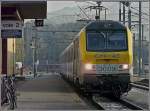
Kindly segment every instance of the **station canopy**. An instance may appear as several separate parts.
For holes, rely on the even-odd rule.
[[[17,17],[18,12],[19,14],[20,15],[22,19],[45,19],[47,15],[47,1],[45,0],[2,0],[1,5],[1,11],[2,19],[7,20],[7,18],[10,19],[17,19],[18,15]]]

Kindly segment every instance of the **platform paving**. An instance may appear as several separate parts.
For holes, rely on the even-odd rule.
[[[18,84],[17,92],[18,98],[17,102],[18,104],[18,108],[14,111],[18,111],[29,110],[27,111],[34,110],[74,110],[81,110],[94,109],[90,106],[88,106],[88,104],[83,100],[74,92],[73,88],[64,81],[59,74],[50,74],[44,75],[44,74],[39,77],[35,79],[25,81],[24,83],[22,82],[19,86]]]

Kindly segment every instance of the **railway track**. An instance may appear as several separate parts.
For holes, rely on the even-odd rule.
[[[144,90],[149,91],[149,87],[146,86],[133,83],[131,83],[132,87],[138,88]]]
[[[88,104],[94,107],[95,109],[100,110],[142,110],[144,109],[140,107],[133,103],[132,103],[129,101],[123,99],[119,99],[118,101],[118,99],[102,96],[96,96],[88,97],[88,96],[86,97],[82,95],[79,96]]]
[[[135,104],[123,99],[119,99],[119,100],[114,98],[102,96],[94,96],[96,95],[90,96],[85,96],[85,94],[80,90],[70,81],[63,76],[62,77],[63,79],[72,86],[79,96],[81,98],[89,105],[95,109],[98,110],[142,110],[144,109],[136,105]]]
[[[96,104],[100,106],[101,106],[102,109],[107,110],[142,110],[144,109],[126,100],[121,99],[117,100],[113,98],[114,99],[103,96],[101,97],[99,96],[95,97],[97,96],[93,96],[93,98],[92,98],[95,103]]]

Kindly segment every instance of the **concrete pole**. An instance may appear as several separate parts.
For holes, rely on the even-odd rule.
[[[97,8],[96,11],[96,16],[98,16],[97,12]]]
[[[32,43],[33,41],[33,70],[34,78],[36,76],[36,72],[35,63],[35,39],[34,37]]]
[[[38,63],[37,65],[38,59],[38,44],[37,31],[36,32],[35,45],[35,73],[37,77]]]
[[[1,75],[2,71],[2,46],[1,33],[1,16],[0,18],[0,84],[1,82],[1,76],[2,74]],[[0,16],[1,14],[1,0],[0,1]],[[0,85],[0,87],[1,87],[1,86]],[[1,97],[1,96],[0,95],[0,97]]]
[[[47,62],[46,60],[47,68],[47,72],[48,74],[48,70],[49,66],[48,67],[49,61],[49,54],[48,50],[49,52],[49,47],[47,45]]]
[[[1,16],[0,19],[0,89],[2,89],[1,87],[1,83],[2,73],[2,47],[1,34]],[[1,0],[0,1],[0,16],[1,14]],[[1,92],[3,91],[0,90],[0,100],[2,100],[1,97]],[[1,109],[1,104],[0,106],[0,111]]]
[[[140,77],[141,75],[141,15],[142,17],[141,10],[141,0],[139,3],[139,57],[138,55],[139,63],[139,73],[138,71]]]
[[[131,7],[130,6],[131,4],[129,2],[128,11],[128,26],[130,30],[131,28]]]
[[[144,44],[143,45],[144,39],[143,41],[144,37],[144,24],[142,24],[142,36],[141,49],[141,54],[142,64],[141,62],[142,68],[142,74],[144,72],[144,68],[143,59],[144,47],[143,48]]]
[[[105,9],[105,20],[107,19],[106,16],[107,18],[106,7]]]
[[[123,23],[125,26],[125,5],[123,3]]]
[[[99,21],[101,19],[100,17],[101,16],[101,8],[99,7]],[[99,5],[100,6],[100,5]]]
[[[32,47],[33,55],[32,53],[33,63],[33,72],[35,78],[36,76],[36,64],[35,66],[36,58],[36,47],[37,49],[36,42],[37,31],[36,27],[34,27],[35,29],[35,34],[32,38]]]
[[[122,6],[120,1],[119,4],[119,20],[121,23],[121,6]]]
[[[37,38],[35,38],[35,56],[34,54],[35,58],[35,76],[37,76]]]
[[[150,28],[150,16],[149,17],[149,21],[148,25],[149,25],[148,27]],[[149,52],[149,54],[148,61],[150,62],[150,51]],[[150,42],[148,42],[148,44],[149,48],[148,46],[149,50],[150,50],[150,46]],[[149,40],[150,40],[150,30],[149,31],[148,36],[149,34]],[[150,1],[149,3],[149,10],[150,10]],[[150,64],[149,62],[148,67],[150,67]],[[150,77],[149,74],[148,72],[148,77]],[[150,11],[149,11],[149,15],[150,15]],[[149,69],[149,71],[150,71],[150,70]],[[149,108],[150,108],[150,107],[149,106]]]
[[[97,1],[98,9],[99,13],[98,17],[99,15],[99,21],[101,18],[100,19],[101,13],[101,1]]]

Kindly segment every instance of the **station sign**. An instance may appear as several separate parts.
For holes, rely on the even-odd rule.
[[[11,29],[16,30],[22,30],[23,24],[21,21],[3,21],[2,19],[1,26],[2,30],[13,30]]]
[[[2,21],[1,24],[1,30],[2,28],[1,33],[1,37],[4,38],[21,38],[22,37],[22,33],[23,23],[20,21]]]
[[[35,22],[35,26],[38,27],[42,27],[44,24],[44,20],[42,19],[36,19]]]
[[[4,38],[21,38],[22,36],[22,30],[1,30],[1,37]]]

